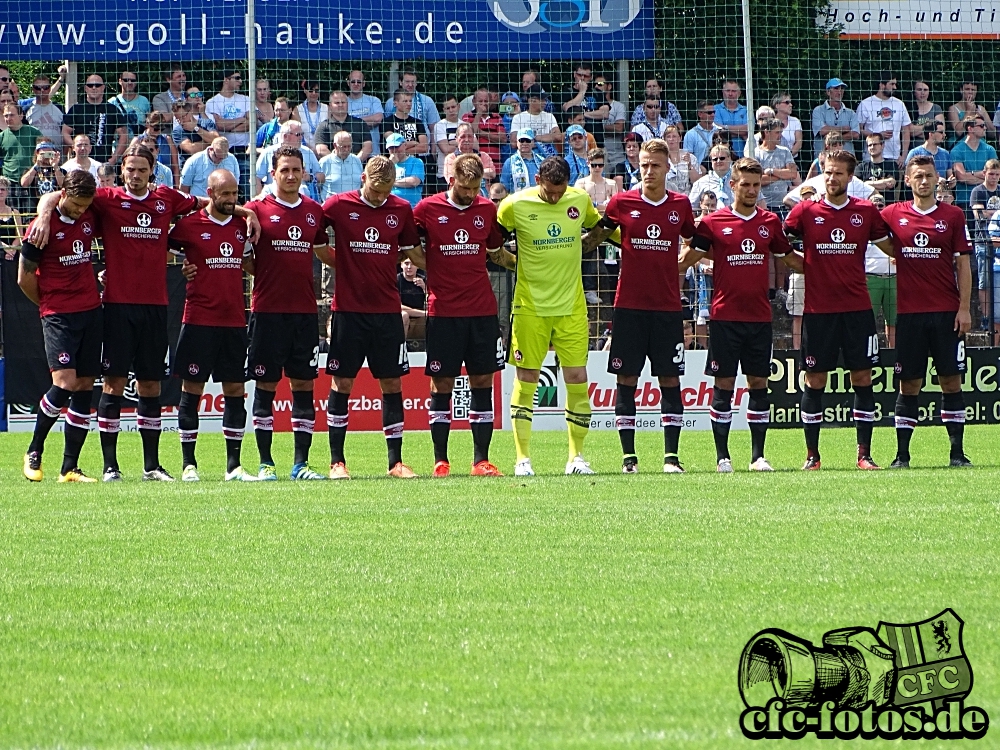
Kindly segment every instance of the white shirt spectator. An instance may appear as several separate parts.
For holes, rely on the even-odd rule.
[[[229,120],[237,119],[248,114],[252,105],[251,100],[248,96],[237,93],[230,97],[223,97],[220,93],[213,97],[206,103],[206,114],[211,117],[216,116],[222,119]],[[231,148],[239,148],[248,146],[250,137],[249,132],[224,132],[225,136],[229,142]]]
[[[554,116],[547,112],[543,111],[535,116],[526,110],[517,114],[512,118],[511,127],[512,132],[516,132],[524,129],[532,129],[537,137],[539,135],[546,135],[554,130],[558,129],[558,125]]]
[[[689,194],[689,199],[696,212],[698,211],[702,194],[708,190],[716,194],[718,201],[718,208],[726,207],[732,205],[734,198],[730,185],[731,172],[721,177],[711,169],[707,175],[703,176],[694,183]]]
[[[639,134],[643,139],[643,141],[650,140],[654,138],[662,138],[669,124],[665,119],[660,118],[655,125],[646,120],[636,125],[632,128],[632,132]]]
[[[869,243],[865,254],[865,274],[884,276],[895,274],[895,267],[890,261],[890,257],[877,248],[874,244]]]
[[[84,170],[84,167],[81,166],[76,158],[68,160],[61,165],[62,170],[68,174],[69,172],[79,170]],[[90,172],[96,179],[98,175],[98,169],[100,165],[96,160],[91,159],[89,166],[86,170]]]
[[[446,119],[442,119],[435,124],[433,135],[434,150],[437,154],[437,176],[443,179],[445,175],[444,172],[444,163],[447,155],[441,152],[436,145],[439,141],[455,142],[457,127],[462,124],[461,121],[452,123]]]
[[[801,121],[796,117],[789,115],[787,124],[782,133],[780,141],[780,145],[791,150],[794,145],[796,137],[796,133],[802,131]]]
[[[329,109],[325,103],[319,101],[316,113],[309,111],[305,103],[296,106],[295,111],[297,118],[302,124],[304,134],[303,139],[304,145],[311,149],[315,149],[315,139],[316,131],[321,123],[328,119]]]
[[[883,157],[895,161],[900,157],[902,145],[900,136],[902,128],[911,125],[911,120],[906,107],[902,101],[895,97],[890,97],[885,100],[873,95],[863,100],[858,106],[857,113],[860,127],[870,132],[883,132],[891,129],[893,133],[892,137],[884,142]],[[869,157],[866,149],[864,160],[868,161]]]

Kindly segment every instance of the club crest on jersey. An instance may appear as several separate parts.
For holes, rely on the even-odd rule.
[[[923,248],[928,246],[929,242],[929,237],[926,233],[922,232],[918,232],[914,237],[914,242],[915,246]]]
[[[380,236],[378,231],[375,227],[370,227],[366,229],[364,234],[365,238],[368,242],[377,242]]]
[[[245,238],[242,232],[238,231],[235,234],[237,241],[241,242],[245,242]]]
[[[193,375],[197,375],[200,369],[198,364],[193,363],[189,365],[188,370],[189,374]]]
[[[572,206],[567,209],[567,216],[571,219],[575,219],[579,218],[580,214],[579,210],[574,206]]]
[[[281,221],[281,217],[278,215],[271,215],[269,218],[272,223],[278,223]]]
[[[83,241],[79,240],[75,240],[72,246],[73,252],[78,255],[82,255],[85,251],[85,247]]]
[[[713,372],[717,372],[719,368],[719,366],[716,360],[712,360],[710,364],[710,368]]]
[[[255,375],[258,377],[263,377],[266,373],[266,368],[262,365],[257,365],[254,370]]]
[[[864,221],[862,215],[856,213],[851,215],[850,222],[852,226],[859,227],[863,225]]]
[[[89,222],[85,222],[80,226],[84,234],[90,236],[93,230],[92,226]]]
[[[817,225],[821,225],[825,223],[825,221],[824,217],[820,216],[816,216],[815,218],[814,216],[814,223]]]
[[[391,228],[396,228],[399,224],[399,220],[397,216],[393,214],[386,215],[385,221],[387,226]]]
[[[756,252],[756,245],[753,239],[747,238],[742,241],[741,245],[741,249],[744,253],[749,254]]]
[[[630,216],[633,218],[638,218],[641,216],[641,212],[637,210],[634,210],[630,212]]]
[[[300,227],[294,225],[289,227],[287,232],[289,239],[294,240],[299,240],[302,235],[302,231]]]
[[[220,245],[220,252],[223,257],[230,257],[233,252],[233,247],[229,242],[225,242]]]
[[[621,358],[613,358],[611,361],[611,367],[616,370],[620,370],[623,364]]]
[[[316,217],[312,214],[311,213],[306,215],[306,222],[311,226],[315,226],[316,224]]]
[[[762,238],[767,239],[770,237],[770,232],[766,226],[762,225],[758,227],[758,233]]]
[[[329,369],[333,371],[339,370],[340,364],[338,359],[333,359],[328,362]]]
[[[733,229],[730,227],[724,227],[722,231],[723,235],[729,236],[728,235],[733,235]]]
[[[437,219],[438,223],[443,225],[448,223],[449,219],[447,216],[438,216]]]
[[[898,375],[902,372],[902,367],[901,363],[897,362],[896,362],[894,366],[894,373]]]
[[[523,359],[523,355],[522,353],[519,349],[514,351],[514,358],[516,362],[521,362]]]
[[[841,228],[836,228],[831,231],[830,237],[832,242],[837,243],[843,243],[846,237],[846,233]]]
[[[60,240],[65,238],[65,233],[63,232],[59,232],[55,235],[56,239],[60,239]]]
[[[942,220],[936,220],[934,227],[935,231],[942,233],[948,230],[948,225],[946,221]]]
[[[668,215],[669,222],[675,224],[679,223],[680,219],[679,214],[675,211],[671,211]]]
[[[360,216],[357,212],[353,212],[349,213],[349,219],[352,220],[357,220],[361,217]]]
[[[110,369],[110,361],[107,359],[103,359],[101,364],[103,372],[104,371],[106,371]]]
[[[815,367],[816,363],[815,357],[810,355],[811,356],[807,356],[805,361],[808,368]]]
[[[141,227],[145,228],[150,226],[152,222],[152,218],[150,214],[144,212],[137,215],[137,224]]]
[[[433,372],[439,372],[441,369],[441,365],[440,361],[434,360],[429,363],[429,369]]]
[[[201,234],[201,239],[206,240],[206,241],[211,239],[211,234],[207,232],[205,232]]]
[[[59,363],[64,365],[69,363],[71,358],[68,352],[61,352],[58,356]]]
[[[661,235],[661,228],[656,224],[650,224],[646,230],[647,237],[651,239],[658,239]]]
[[[483,229],[485,226],[485,221],[483,217],[479,215],[474,217],[473,222],[474,227],[478,229]]]
[[[455,232],[454,237],[455,242],[461,244],[468,243],[469,239],[469,234],[465,229],[460,229]]]
[[[164,213],[167,209],[165,202],[161,200],[157,200],[154,205],[155,209],[158,213]]]

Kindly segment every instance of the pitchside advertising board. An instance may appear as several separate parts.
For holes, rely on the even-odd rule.
[[[256,56],[262,59],[332,60],[337,59],[642,59],[653,55],[653,0],[393,0],[383,3],[338,3],[331,0],[255,0]],[[6,2],[0,21],[0,59],[102,61],[244,60],[247,46],[246,0],[114,0],[88,8],[69,2]]]

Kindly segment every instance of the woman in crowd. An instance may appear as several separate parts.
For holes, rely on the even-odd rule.
[[[639,170],[639,154],[642,142],[642,137],[636,133],[630,132],[623,136],[623,145],[626,158],[613,169],[610,176],[614,179],[619,192],[636,187],[640,183]]]
[[[676,126],[672,125],[667,127],[664,133],[664,139],[668,147],[668,159],[670,166],[666,180],[666,185],[669,190],[686,194],[690,191],[692,184],[698,180],[703,174],[701,167],[691,153],[681,148],[681,135],[679,130]]]
[[[318,82],[309,80],[303,80],[301,86],[305,96],[305,100],[295,108],[292,118],[302,123],[303,129],[303,143],[311,149],[315,149],[315,135],[320,123],[328,119],[328,107],[320,101],[320,86]]]
[[[606,152],[599,147],[588,151],[589,174],[577,180],[575,186],[587,192],[591,199],[592,203],[600,215],[603,216],[609,200],[619,190],[614,180],[604,177],[606,169]]]
[[[953,143],[966,138],[966,130],[963,122],[966,118],[977,115],[981,116],[986,121],[986,129],[988,137],[992,138],[996,136],[996,129],[990,116],[984,106],[975,102],[978,94],[978,84],[974,81],[968,79],[962,83],[960,89],[961,99],[950,107],[948,111],[949,121],[954,134]]]
[[[775,116],[784,126],[780,143],[791,151],[793,155],[797,157],[802,147],[803,138],[801,121],[792,115],[793,105],[793,99],[787,91],[780,91],[772,97],[772,108],[775,112]]]
[[[933,119],[945,124],[945,115],[941,106],[930,100],[930,88],[928,83],[922,79],[916,79],[913,90],[914,106],[912,115],[911,138],[919,139],[918,142],[922,142],[924,137],[923,130],[924,126]]]
[[[179,183],[180,168],[177,147],[174,143],[172,115],[157,111],[153,111],[147,116],[145,131],[139,135],[144,139],[151,139],[157,146],[157,161],[173,174],[169,185],[172,186]],[[170,137],[164,135],[164,131],[170,132]]]

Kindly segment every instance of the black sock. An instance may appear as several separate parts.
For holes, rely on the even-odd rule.
[[[32,439],[29,445],[28,452],[36,451],[40,456],[43,452],[45,439],[60,417],[62,408],[66,406],[69,402],[72,392],[61,388],[53,384],[48,391],[42,396],[39,403],[34,432]]]
[[[241,447],[245,431],[246,419],[245,396],[224,396],[225,402],[222,423],[226,445],[227,461],[227,473],[232,471],[241,465]]]
[[[388,460],[388,465],[390,469],[402,461],[401,451],[404,422],[403,402],[401,392],[392,394],[383,394],[383,429],[387,444]]]
[[[198,436],[199,422],[198,410],[200,401],[200,395],[194,393],[182,392],[180,398],[178,409],[178,430],[182,453],[182,466],[197,466],[195,454],[196,442]]]
[[[162,426],[161,417],[161,409],[159,397],[144,397],[140,396],[138,400],[137,417],[137,425],[142,440],[144,463],[144,471],[151,471],[159,467],[158,450]]]
[[[618,383],[617,387],[615,407],[615,422],[624,456],[636,456],[635,441],[636,409],[635,398],[637,387]]]
[[[853,386],[855,393],[853,416],[855,422],[858,447],[858,459],[871,455],[871,441],[875,416],[876,405],[872,385],[865,386]]]
[[[452,407],[452,393],[431,393],[428,414],[430,429],[433,445],[435,462],[442,461],[448,461],[448,443],[451,423]]]
[[[710,411],[710,418],[717,456],[717,462],[730,457],[728,444],[732,415],[732,400],[734,392],[730,390],[724,390],[716,385],[713,389],[713,396]]]
[[[329,395],[327,420],[331,458],[331,465],[338,463],[346,463],[344,449],[349,417],[349,395],[331,390]]]
[[[683,405],[680,386],[670,387],[661,386],[661,422],[664,434],[665,459],[669,459],[673,462],[677,461],[679,438],[683,422]]]
[[[258,385],[254,390],[253,411],[253,426],[261,464],[274,464],[271,452],[273,433],[273,403],[275,392],[261,389]]]
[[[752,442],[752,463],[765,456],[765,444],[768,426],[770,419],[770,405],[767,388],[749,390],[749,399],[747,416]]]
[[[918,421],[919,412],[918,401],[918,395],[904,395],[901,391],[897,396],[895,407],[895,424],[897,440],[897,458],[904,461],[910,461],[910,442]]]
[[[313,432],[315,424],[315,408],[312,389],[307,391],[292,391],[292,417],[291,421],[294,441],[294,464],[307,463],[311,446]]]
[[[100,398],[97,412],[100,437],[105,471],[110,469],[119,470],[117,458],[117,440],[120,429],[120,414],[122,397],[103,392]]]
[[[492,386],[484,388],[472,388],[469,417],[474,446],[474,454],[473,465],[489,459],[489,453],[494,427],[493,394]]]
[[[90,426],[90,407],[94,390],[89,389],[72,393],[66,416],[64,439],[64,455],[61,473],[64,474],[73,469],[78,468],[80,454]]]
[[[951,446],[950,459],[960,459],[964,457],[964,430],[966,414],[963,394],[960,391],[956,393],[942,393],[942,401],[941,418],[946,427]]]
[[[805,438],[808,456],[819,460],[820,456],[819,447],[820,428],[822,423],[823,414],[822,400],[824,389],[815,389],[805,386],[801,401],[800,417],[804,427]]]

